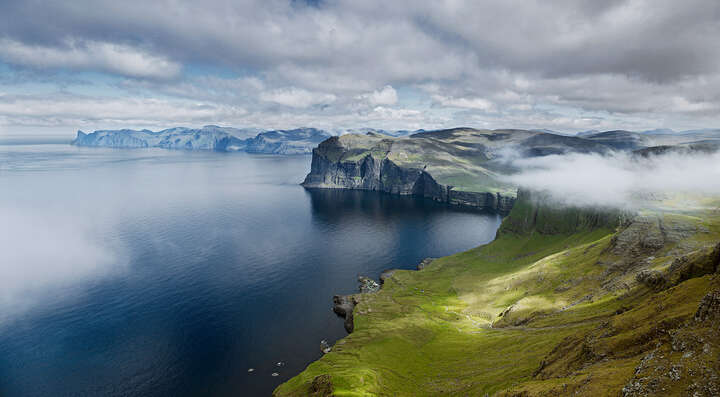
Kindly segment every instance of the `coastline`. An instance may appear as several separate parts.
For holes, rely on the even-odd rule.
[[[653,330],[663,325],[686,335],[683,343],[708,337],[714,316],[696,323],[696,313],[707,313],[713,305],[713,290],[719,288],[718,264],[720,257],[720,212],[705,212],[706,222],[670,214],[642,215],[629,220],[624,214],[578,209],[561,210],[544,207],[522,195],[492,243],[433,261],[421,271],[394,271],[378,292],[353,295],[353,333],[338,341],[330,352],[275,390],[274,396],[329,395],[533,395],[587,393],[594,395],[644,395],[660,385],[667,388],[691,387],[685,377],[668,385],[664,377],[651,373],[648,367],[661,368],[673,360],[683,360],[685,366],[701,369],[709,356],[694,356],[694,361],[673,353],[672,343]],[[643,365],[654,349],[669,350],[664,359]],[[715,387],[710,378],[698,389]],[[712,343],[703,348],[711,352],[720,347]],[[662,311],[648,310],[662,301]],[[672,263],[668,268],[657,264]]]
[[[509,215],[517,197],[508,196],[504,196],[499,193],[483,192],[468,192],[451,190],[453,187],[442,187],[442,190],[447,191],[445,197],[430,196],[411,192],[407,193],[389,190],[391,191],[357,187],[331,186],[310,184],[303,182],[299,184],[309,190],[348,190],[373,191],[385,194],[400,196],[410,196],[428,199],[449,205],[453,207],[482,211],[488,211],[503,216]]]

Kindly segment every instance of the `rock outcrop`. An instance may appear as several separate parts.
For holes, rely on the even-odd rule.
[[[393,141],[380,137],[367,137],[374,146],[370,148],[348,146],[343,140],[347,137],[331,137],[319,145],[313,152],[311,170],[302,184],[307,188],[327,188],[369,190],[401,195],[414,195],[454,205],[495,211],[504,214],[509,212],[515,200],[514,192],[510,188],[505,194],[488,187],[487,191],[473,191],[461,190],[451,185],[438,182],[426,165],[420,166],[394,159],[390,154]]]
[[[345,329],[348,333],[352,333],[354,329],[353,312],[356,302],[352,295],[334,295],[333,298],[333,311],[339,316],[345,318],[344,325]]]
[[[467,127],[416,133],[406,137],[394,137],[373,132],[364,135],[352,134],[330,137],[314,149],[311,170],[302,184],[308,188],[356,189],[378,191],[394,194],[419,196],[455,205],[494,211],[504,214],[508,213],[516,200],[516,187],[502,176],[518,171],[509,159],[580,153],[605,154],[616,151],[641,151],[657,145],[681,145],[688,150],[696,147],[708,151],[718,149],[720,138],[714,135],[692,134],[679,137],[672,135],[647,135],[625,131],[611,131],[580,136],[568,136],[533,130],[480,130]],[[637,153],[639,157],[662,153],[666,148]]]
[[[348,333],[352,333],[354,330],[354,324],[353,311],[358,302],[355,295],[335,295],[333,298],[333,311],[339,316],[345,318],[344,327]],[[358,282],[358,290],[360,294],[366,294],[378,292],[381,288],[381,285],[385,279],[391,277],[394,271],[388,269],[381,278],[379,283],[372,279],[364,276],[359,276],[357,280]]]
[[[381,287],[379,283],[372,279],[364,276],[358,276],[359,290],[360,293],[373,293],[379,291]]]

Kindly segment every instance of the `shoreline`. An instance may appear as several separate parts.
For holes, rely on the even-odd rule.
[[[665,391],[695,390],[706,391],[719,387],[714,377],[665,376],[663,371],[677,367],[692,371],[708,371],[713,352],[720,351],[720,343],[711,336],[720,320],[720,213],[709,208],[695,217],[670,213],[637,216],[629,221],[621,212],[611,213],[589,209],[555,209],[530,201],[526,194],[504,221],[494,240],[488,244],[435,260],[422,271],[395,270],[378,292],[352,295],[353,332],[336,342],[332,350],[275,390],[273,396],[388,395],[567,395],[571,394],[640,396]]]
[[[377,293],[381,291],[386,282],[398,271],[420,271],[437,259],[428,257],[420,261],[416,266],[416,270],[395,268],[383,270],[380,274],[377,282],[371,278],[363,276],[358,276],[358,286],[359,292],[353,294],[341,295],[334,295],[332,299],[333,301],[333,311],[339,317],[344,318],[344,327],[349,335],[354,331],[354,309],[361,299],[361,295]],[[493,242],[491,241],[485,244]]]
[[[310,185],[304,182],[298,184],[307,190],[332,191],[357,191],[376,192],[387,195],[420,198],[425,199],[444,204],[450,207],[494,214],[499,215],[504,218],[509,214],[517,198],[517,192],[515,197],[509,197],[501,196],[499,192],[494,194],[497,200],[501,200],[509,204],[502,206],[503,210],[499,210],[495,207],[476,204],[481,202],[480,198],[474,201],[470,200],[462,201],[457,200],[449,201],[442,200],[429,196],[413,193],[405,193],[358,187],[328,186],[322,186]],[[458,191],[457,193],[468,195],[477,195],[474,197],[489,196],[493,196],[493,193],[487,192],[468,192]]]

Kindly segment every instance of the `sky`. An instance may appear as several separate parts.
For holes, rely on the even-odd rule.
[[[591,130],[672,128],[676,130],[720,127],[720,2],[716,0],[523,0],[473,1],[240,0],[72,1],[0,0],[0,134],[74,134],[77,129],[197,127],[208,124],[274,129],[306,126],[329,129],[370,128],[395,129],[429,129],[454,127],[547,129],[564,132]]]

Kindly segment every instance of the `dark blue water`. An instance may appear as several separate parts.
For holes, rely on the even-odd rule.
[[[366,192],[308,191],[297,185],[308,171],[311,158],[144,150],[81,149],[65,145],[0,145],[0,396],[237,396],[268,395],[280,383],[301,371],[307,364],[321,356],[319,343],[321,339],[336,340],[346,335],[341,322],[331,311],[332,294],[355,292],[358,273],[375,277],[386,268],[413,268],[422,258],[442,256],[467,249],[492,240],[500,220],[497,216],[453,209],[431,201]]]

